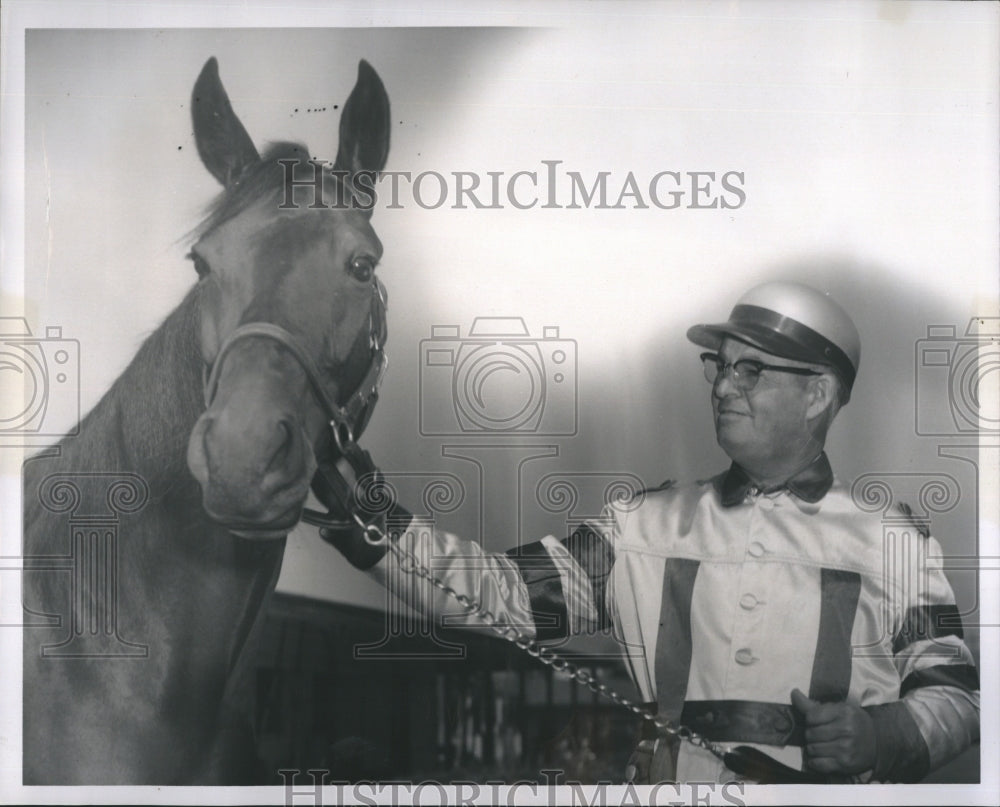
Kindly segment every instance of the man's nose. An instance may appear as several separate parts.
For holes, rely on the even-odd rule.
[[[741,394],[741,390],[737,386],[734,379],[732,366],[730,365],[723,371],[718,374],[713,384],[713,396],[719,398],[735,397]]]

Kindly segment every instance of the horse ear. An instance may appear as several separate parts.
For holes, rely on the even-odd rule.
[[[191,105],[196,144],[200,156],[208,171],[227,189],[235,182],[246,167],[258,161],[259,156],[249,135],[235,114],[219,77],[218,64],[215,57],[211,57],[204,66],[194,86]]]
[[[340,140],[334,169],[353,172],[364,170],[379,172],[384,168],[389,150],[390,120],[389,101],[383,83],[373,68],[364,60],[360,60],[357,81],[345,105],[341,116],[339,132]]]

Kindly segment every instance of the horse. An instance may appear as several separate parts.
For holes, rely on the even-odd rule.
[[[214,56],[204,66],[191,93],[194,136],[201,161],[224,189],[191,237],[196,282],[71,436],[24,462],[23,780],[25,784],[101,785],[256,784],[268,781],[257,774],[251,722],[242,700],[259,619],[276,585],[288,532],[299,522],[318,463],[336,461],[340,438],[331,434],[331,412],[369,413],[375,397],[371,380],[384,336],[384,290],[375,273],[383,248],[371,225],[373,179],[383,170],[389,149],[389,101],[380,77],[361,60],[355,85],[341,113],[336,162],[315,161],[303,145],[281,141],[259,153],[228,99]],[[341,419],[337,425],[354,439],[365,424]]]

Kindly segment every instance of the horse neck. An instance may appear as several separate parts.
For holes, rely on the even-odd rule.
[[[62,441],[65,462],[75,469],[84,467],[99,471],[127,471],[140,474],[151,488],[161,485],[176,485],[178,479],[190,477],[185,461],[188,436],[204,407],[202,396],[202,362],[199,343],[200,321],[200,294],[197,286],[143,344],[126,369],[82,423],[78,437]]]

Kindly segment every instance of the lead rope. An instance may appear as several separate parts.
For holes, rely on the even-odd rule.
[[[663,717],[655,715],[645,707],[598,680],[588,671],[562,657],[550,648],[541,645],[534,639],[514,626],[497,617],[480,603],[441,580],[411,552],[399,547],[378,524],[366,522],[352,505],[351,517],[364,530],[364,541],[375,546],[385,546],[396,558],[402,571],[425,580],[463,607],[468,615],[476,618],[502,638],[555,671],[563,673],[592,692],[608,699],[654,725],[659,733],[678,738],[708,751],[725,763],[731,753],[728,749],[710,740],[687,726],[675,724]]]
[[[792,768],[758,749],[745,745],[730,747],[714,742],[687,726],[671,722],[598,680],[588,672],[495,615],[480,603],[441,580],[411,552],[400,548],[377,523],[367,522],[357,510],[352,496],[351,517],[362,528],[365,541],[374,546],[385,546],[396,558],[401,571],[425,580],[462,606],[469,616],[473,616],[500,636],[543,664],[579,683],[594,693],[606,698],[652,724],[660,735],[674,737],[710,752],[730,770],[764,784],[842,784],[856,781],[851,777],[821,774],[817,772]]]
[[[338,468],[334,464],[324,471],[322,463],[316,477],[324,479],[323,491],[314,489],[321,500],[336,499],[340,510],[350,516],[348,521],[310,510],[302,516],[309,524],[338,530],[350,526],[352,521],[361,529],[366,544],[384,548],[395,557],[401,571],[426,581],[460,605],[467,615],[475,618],[499,636],[545,665],[579,683],[653,725],[659,738],[672,737],[708,751],[734,773],[762,784],[830,784],[857,781],[854,777],[827,775],[806,769],[800,770],[788,766],[758,749],[745,745],[727,747],[713,741],[685,725],[674,723],[618,692],[592,675],[497,616],[474,599],[441,580],[412,552],[404,549],[391,539],[377,519],[360,508],[358,499]],[[347,433],[345,442],[337,441],[347,465],[357,474],[376,473],[366,452]],[[337,422],[330,423],[336,435]],[[635,775],[628,775],[631,782]]]

